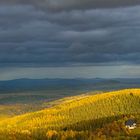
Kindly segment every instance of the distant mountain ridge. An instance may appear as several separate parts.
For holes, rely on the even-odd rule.
[[[105,80],[101,79],[16,79],[14,80],[4,81],[0,81],[0,91],[9,91],[14,90],[12,91],[19,90],[28,90],[45,89],[60,88],[79,87],[77,86],[91,84],[99,82],[103,82]]]
[[[108,79],[98,78],[84,79],[80,78],[72,79],[58,79],[60,78],[52,79],[30,79],[22,78],[24,79],[19,79],[4,81],[0,81],[0,92],[12,92],[19,91],[34,90],[57,89],[63,88],[70,89],[85,89],[100,90],[104,89],[107,90],[114,89],[129,88],[140,87],[140,78],[136,79],[132,78],[133,79],[129,78],[125,79],[126,78],[118,78]]]

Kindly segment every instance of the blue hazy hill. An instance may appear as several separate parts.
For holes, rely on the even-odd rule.
[[[34,90],[57,89],[78,89],[88,89],[103,90],[101,89],[107,90],[123,88],[140,87],[140,79],[123,79],[119,78],[113,79],[104,79],[100,78],[86,79],[78,78],[76,79],[19,79],[4,81],[0,81],[0,92],[12,92],[19,91]]]

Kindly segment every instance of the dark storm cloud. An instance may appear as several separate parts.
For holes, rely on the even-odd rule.
[[[13,63],[22,64],[34,63],[36,65],[50,65],[54,66],[59,65],[72,65],[79,64],[85,65],[89,63],[92,64],[107,63],[140,63],[140,46],[139,48],[140,40],[140,6],[121,8],[97,9],[89,9],[88,5],[92,1],[81,1],[81,6],[78,7],[79,1],[58,1],[42,1],[46,7],[53,10],[53,5],[55,5],[55,9],[64,9],[57,12],[44,11],[35,7],[34,6],[31,1],[22,5],[20,1],[13,1],[14,4],[5,4],[9,1],[4,1],[4,4],[0,6],[0,63],[4,65],[8,65]],[[113,6],[113,2],[106,0],[111,5]],[[118,1],[119,6],[124,4]],[[126,5],[132,2],[127,1]],[[97,1],[94,1],[95,5],[97,5]],[[33,1],[38,5],[39,2]],[[67,11],[69,8],[74,10]],[[114,0],[114,4],[117,2]],[[88,9],[83,11],[82,9]]]
[[[38,4],[38,1],[37,4],[38,5],[41,7],[48,10],[53,11],[73,10],[74,9],[83,9],[83,10],[95,8],[103,8],[116,7],[132,5],[140,4],[140,1],[138,0],[43,0]]]
[[[85,9],[100,8],[105,8],[116,7],[127,6],[140,4],[140,1],[138,0],[23,0],[25,1],[21,0],[1,0],[0,2],[6,4],[31,4],[37,7],[41,8],[45,10],[54,11],[60,11],[67,10],[65,11],[76,9],[82,9],[87,10]]]

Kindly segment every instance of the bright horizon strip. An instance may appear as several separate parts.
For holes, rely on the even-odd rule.
[[[18,67],[0,68],[0,80],[8,80],[24,78],[36,79],[53,78],[93,78],[98,78],[96,77],[103,78],[140,78],[140,66],[132,65],[118,65],[116,66],[83,66],[65,67]]]

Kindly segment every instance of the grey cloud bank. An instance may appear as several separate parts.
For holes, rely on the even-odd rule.
[[[0,2],[3,4],[29,4],[34,6],[37,7],[41,8],[41,9],[55,12],[56,11],[63,11],[63,10],[67,11],[77,9],[81,9],[83,10],[95,8],[108,8],[115,7],[130,6],[140,4],[140,1],[138,0],[23,0],[25,1],[21,0],[1,0]]]
[[[120,66],[128,64],[133,67],[140,64],[140,46],[139,48],[140,40],[140,0],[131,1],[133,0],[74,0],[42,0],[38,1],[34,0],[24,1],[16,0],[10,1],[6,0],[4,1],[0,1],[0,68],[12,66],[19,67],[51,67],[49,66],[58,67],[88,66],[107,65],[120,65]],[[119,73],[115,75],[119,75]]]
[[[114,62],[139,63],[140,57],[140,46],[139,48],[140,40],[139,41],[140,34],[140,6],[131,7],[127,8],[105,9],[96,9],[83,11],[79,10],[74,11],[53,13],[48,13],[38,10],[31,6],[23,5],[19,5],[15,6],[11,5],[0,6],[0,18],[4,20],[0,20],[0,63],[42,63],[42,65],[58,65],[63,66],[64,64],[89,63],[103,63]]]

